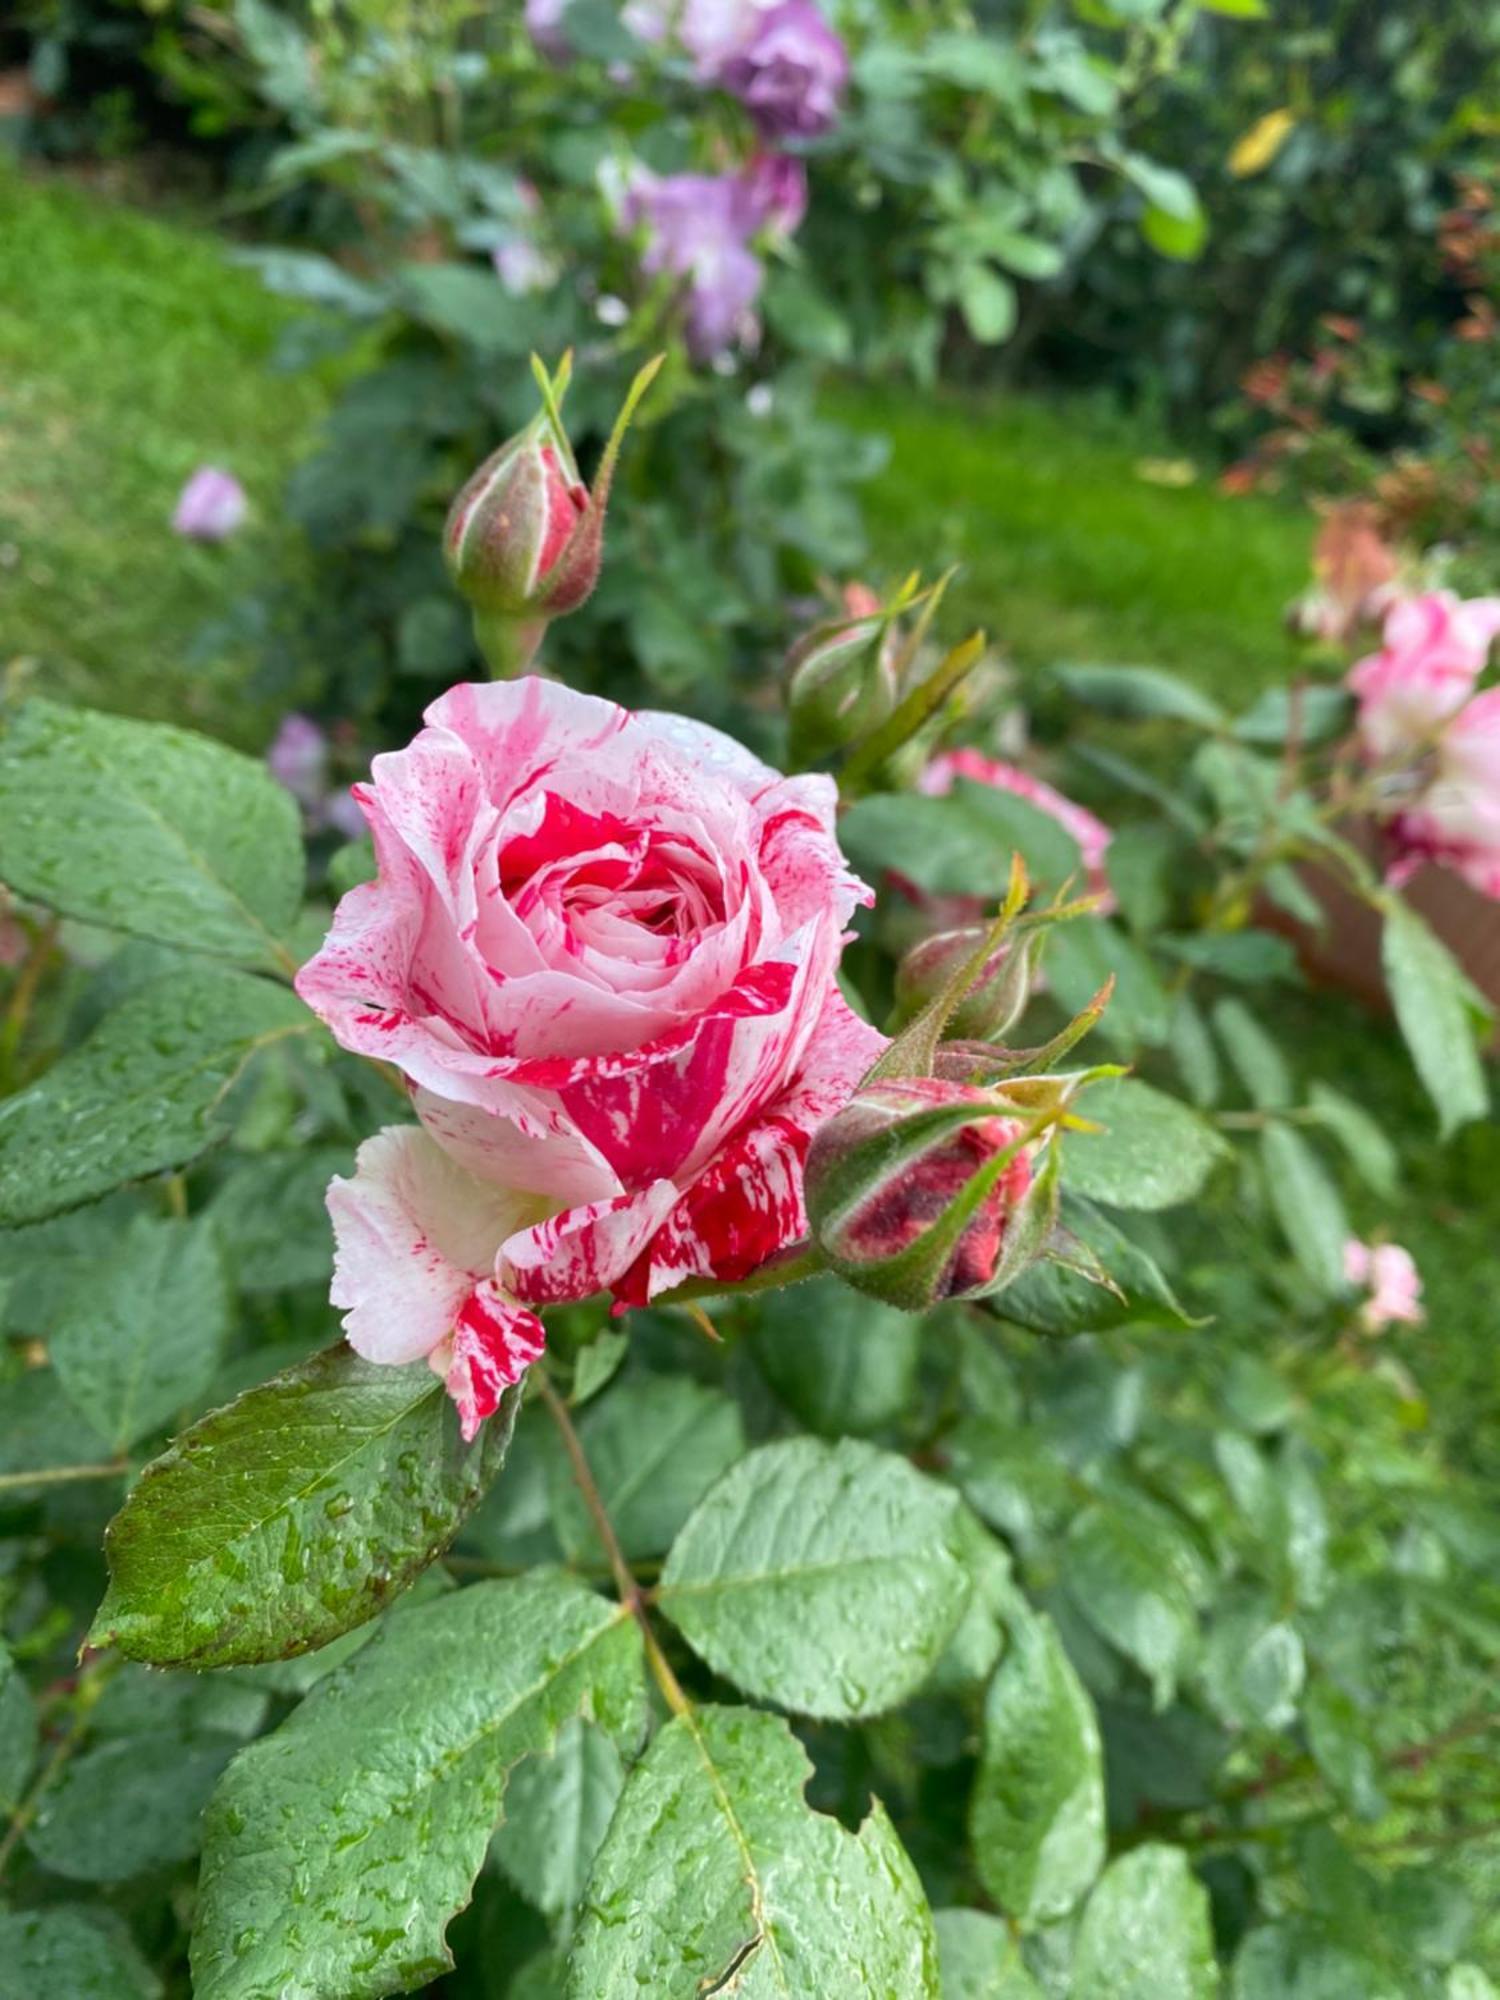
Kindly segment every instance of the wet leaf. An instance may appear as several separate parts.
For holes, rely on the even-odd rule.
[[[275,963],[277,942],[298,913],[303,887],[302,845],[296,803],[260,763],[205,737],[181,729],[30,700],[0,740],[0,822],[5,825],[4,879],[13,889],[66,915],[205,954],[255,966]],[[107,833],[85,801],[107,799]]]
[[[138,989],[102,1021],[87,1041],[52,1065],[35,1084],[0,1103],[0,1226],[33,1222],[106,1193],[125,1182],[184,1164],[225,1134],[219,1108],[229,1088],[257,1049],[315,1028],[313,1018],[291,991],[231,969],[194,966]]]
[[[510,1772],[523,1756],[550,1748],[562,1723],[583,1712],[628,1743],[645,1725],[639,1628],[623,1609],[558,1573],[537,1573],[519,1580],[486,1582],[393,1615],[372,1642],[313,1691],[280,1729],[238,1754],[210,1804],[192,1957],[196,2000],[365,2000],[421,1985],[450,1966],[443,1933],[452,1916],[467,1903],[505,1797]]]
[[[1068,1134],[1063,1150],[1063,1174],[1067,1186],[1088,1198],[1129,1210],[1159,1210],[1192,1200],[1229,1149],[1211,1125],[1190,1107],[1138,1080],[1129,1077],[1102,1081],[1091,1088],[1079,1102],[1083,1114],[1106,1129],[1097,1134]]]
[[[831,1446],[802,1437],[761,1447],[726,1474],[694,1512],[671,1550],[657,1600],[697,1653],[745,1692],[805,1714],[834,1719],[875,1714],[902,1701],[925,1680],[956,1628],[969,1598],[969,1577],[955,1547],[957,1497],[897,1456],[851,1440]]]
[[[521,1892],[540,1910],[555,1919],[567,1918],[581,1898],[625,1781],[625,1769],[613,1738],[577,1717],[560,1731],[551,1754],[528,1757],[514,1770],[506,1796],[504,1821],[493,1839],[491,1851]]]
[[[1074,2000],[1213,2000],[1219,1990],[1207,1891],[1194,1875],[1184,1851],[1154,1842],[1135,1849],[1113,1861],[1091,1894],[1079,1925],[1070,1990]]]
[[[1018,1606],[1010,1628],[1010,1645],[993,1678],[986,1701],[981,1759],[971,1803],[970,1830],[979,1877],[998,1906],[1024,1927],[1065,1915],[1090,1887],[1104,1860],[1104,1790],[1101,1742],[1095,1712],[1048,1619]]]
[[[813,1768],[784,1720],[748,1708],[705,1707],[670,1721],[630,1776],[594,1871],[570,1971],[570,2000],[614,2000],[733,1993],[740,2000],[786,2000],[793,1995],[900,1995],[902,2000],[939,2000],[935,1940],[918,1878],[878,1802],[856,1834],[808,1806],[802,1793]]]
[[[94,1646],[118,1645],[129,1657],[160,1665],[220,1666],[273,1660],[317,1648],[370,1618],[443,1550],[503,1463],[518,1397],[511,1391],[471,1445],[462,1444],[454,1411],[441,1382],[423,1362],[402,1369],[364,1362],[340,1342],[200,1420],[148,1467],[105,1536],[111,1582],[89,1637]]]
[[[1041,1991],[1026,1968],[1016,1942],[1003,1918],[975,1910],[950,1909],[934,1912],[940,1959],[942,2000],[1041,2000]]]

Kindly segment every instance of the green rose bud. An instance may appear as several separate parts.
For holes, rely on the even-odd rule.
[[[853,585],[844,594],[851,616],[819,623],[791,648],[786,661],[785,680],[792,762],[799,765],[819,760],[869,734],[891,714],[897,696],[896,663],[899,646],[892,615],[865,586]]]

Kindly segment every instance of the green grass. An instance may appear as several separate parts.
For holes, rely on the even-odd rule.
[[[230,601],[256,569],[284,553],[274,522],[281,485],[323,408],[325,390],[313,377],[272,373],[270,356],[287,311],[206,232],[156,220],[55,179],[32,179],[0,163],[0,231],[12,280],[0,293],[0,655],[9,680],[97,706],[199,724],[251,746],[262,742],[269,721],[237,692],[243,661],[193,667],[186,656],[194,633]],[[233,470],[252,497],[253,520],[233,542],[216,547],[188,544],[172,533],[169,519],[182,481],[204,461]]]
[[[985,628],[1022,669],[1068,660],[1150,663],[1175,669],[1236,705],[1261,687],[1286,679],[1292,654],[1283,624],[1284,606],[1306,584],[1312,523],[1305,510],[1221,495],[1204,465],[1185,487],[1154,483],[1141,473],[1155,461],[1185,465],[1174,448],[1092,406],[1012,397],[919,397],[887,387],[841,390],[832,413],[891,439],[891,463],[867,491],[871,526],[880,559],[892,569],[963,567],[950,600],[955,611]]]

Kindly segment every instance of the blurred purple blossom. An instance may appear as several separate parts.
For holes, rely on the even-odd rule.
[[[786,155],[762,152],[751,160],[740,176],[747,216],[752,230],[766,228],[779,237],[791,237],[804,219],[808,202],[807,170],[801,161]]]
[[[266,758],[270,774],[296,798],[311,830],[331,829],[348,841],[364,837],[366,822],[348,787],[330,786],[331,743],[328,733],[310,717],[295,711],[284,716]]]
[[[193,473],[182,488],[172,519],[172,525],[177,534],[204,541],[218,541],[227,538],[243,523],[249,508],[244,490],[234,475],[212,466],[203,466]]]
[[[780,4],[756,14],[748,38],[722,60],[715,79],[743,102],[764,138],[812,137],[827,131],[837,120],[849,68],[846,47],[813,0],[780,0]]]
[[[553,61],[565,60],[569,53],[569,45],[562,27],[563,17],[567,10],[568,0],[525,0],[524,22],[531,39],[539,51]]]
[[[646,274],[670,273],[686,279],[686,328],[688,343],[697,359],[710,359],[738,341],[755,336],[756,324],[751,310],[762,280],[762,265],[746,242],[758,222],[743,176],[682,175],[641,177],[627,193],[622,216],[627,226],[645,225],[648,238],[641,265]]]

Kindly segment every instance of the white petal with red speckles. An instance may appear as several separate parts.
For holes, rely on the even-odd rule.
[[[504,1255],[515,1291],[533,1305],[578,1299],[613,1287],[638,1260],[679,1197],[675,1183],[662,1179],[638,1192],[568,1210],[506,1240]]]
[[[332,1302],[343,1309],[346,1335],[357,1352],[378,1363],[404,1364],[425,1356],[448,1381],[467,1423],[495,1407],[491,1390],[515,1379],[540,1349],[543,1330],[534,1315],[506,1296],[496,1280],[496,1260],[502,1241],[537,1216],[537,1200],[473,1178],[417,1126],[389,1127],[360,1146],[353,1178],[333,1180],[326,1196],[337,1245]]]

